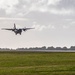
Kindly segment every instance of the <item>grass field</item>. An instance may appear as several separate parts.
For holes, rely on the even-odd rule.
[[[33,52],[34,53],[30,52],[0,52],[0,75],[75,75],[75,53],[43,53],[41,52],[42,53],[38,52],[39,53]]]

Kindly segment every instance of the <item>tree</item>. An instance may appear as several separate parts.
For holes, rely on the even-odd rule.
[[[46,46],[44,46],[40,49],[45,50],[46,50]]]
[[[68,48],[66,47],[61,48],[64,50],[68,50]]]
[[[52,46],[50,47],[48,47],[47,50],[52,50],[56,49]]]
[[[75,46],[71,46],[70,49],[71,50],[75,50]]]
[[[60,47],[56,47],[56,50],[62,50],[62,48]]]

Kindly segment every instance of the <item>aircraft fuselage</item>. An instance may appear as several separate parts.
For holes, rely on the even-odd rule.
[[[23,29],[15,29],[13,30],[17,36],[17,34],[20,34],[21,36],[22,30]]]

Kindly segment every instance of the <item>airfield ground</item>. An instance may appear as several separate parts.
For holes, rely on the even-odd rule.
[[[46,52],[40,52],[42,53],[38,52],[0,52],[0,75],[75,75],[75,53],[71,52],[67,53],[69,52],[64,53],[66,52],[61,53],[63,52],[56,52],[58,53],[54,52],[48,52],[50,53]]]

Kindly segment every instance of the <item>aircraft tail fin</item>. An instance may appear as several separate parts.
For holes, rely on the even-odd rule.
[[[16,29],[16,26],[14,22],[14,29]]]

